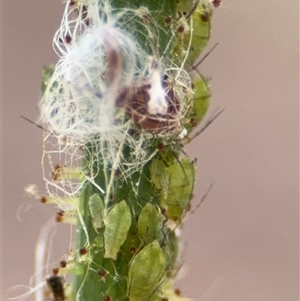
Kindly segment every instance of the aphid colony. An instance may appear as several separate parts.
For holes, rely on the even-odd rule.
[[[60,264],[59,272],[47,277],[46,282],[55,301],[74,300],[88,300],[92,288],[95,300],[114,301],[169,301],[181,298],[180,294],[173,291],[173,280],[181,266],[178,260],[180,253],[178,232],[183,219],[190,206],[195,178],[195,161],[190,159],[181,149],[183,140],[202,119],[207,110],[210,96],[207,80],[201,76],[192,81],[193,64],[205,46],[210,35],[210,21],[213,7],[218,5],[217,1],[202,0],[170,2],[175,9],[167,9],[169,1],[163,1],[159,19],[158,13],[141,5],[112,8],[116,1],[100,0],[68,0],[60,27],[55,35],[53,45],[60,59],[55,67],[45,69],[42,83],[41,120],[47,128],[44,151],[44,171],[49,197],[41,197],[42,202],[49,203],[56,202],[60,209],[56,216],[56,221],[77,224],[75,247]],[[67,293],[62,276],[72,273],[74,280]],[[49,167],[53,170],[49,179]],[[53,136],[59,141],[53,142]]]
[[[42,119],[56,135],[68,135],[82,142],[100,133],[104,134],[109,132],[113,139],[121,140],[126,134],[123,127],[125,119],[129,118],[137,126],[153,134],[178,135],[184,130],[183,118],[192,106],[191,99],[194,94],[189,76],[183,67],[187,70],[191,69],[191,64],[199,55],[209,38],[210,30],[209,21],[211,14],[207,4],[196,2],[195,6],[186,4],[184,8],[182,3],[177,4],[182,11],[178,20],[166,17],[171,26],[164,26],[170,40],[163,51],[158,47],[156,35],[161,26],[153,18],[148,10],[144,6],[137,9],[128,8],[120,11],[114,12],[107,1],[71,1],[66,6],[65,14],[60,28],[54,38],[54,48],[59,55],[60,59],[45,89],[41,105]],[[201,27],[201,33],[195,33],[192,40],[189,22],[192,18],[194,28]],[[138,24],[139,28],[135,35],[131,35],[133,24]],[[174,61],[169,60],[168,52],[174,53]],[[146,44],[140,46],[140,42],[147,40]],[[187,14],[190,10],[195,13]]]

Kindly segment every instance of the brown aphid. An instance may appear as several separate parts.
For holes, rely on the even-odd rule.
[[[111,297],[107,295],[103,296],[103,301],[111,301]]]
[[[53,275],[57,276],[59,272],[59,268],[53,268],[52,273],[53,271]]]
[[[180,296],[181,294],[181,290],[179,289],[175,289],[174,291],[175,295]]]
[[[125,107],[128,117],[137,125],[141,128],[146,130],[154,134],[162,132],[166,130],[170,132],[178,126],[178,122],[177,118],[180,107],[180,103],[178,98],[173,88],[168,88],[166,83],[163,81],[163,86],[166,91],[166,96],[168,104],[167,114],[150,114],[148,108],[148,103],[150,100],[149,90],[151,86],[150,82],[140,86],[129,88],[124,89],[119,95],[116,101],[116,107]]]
[[[46,279],[46,282],[52,293],[55,301],[64,301],[65,299],[65,295],[63,282],[63,278],[59,276],[55,275]]]

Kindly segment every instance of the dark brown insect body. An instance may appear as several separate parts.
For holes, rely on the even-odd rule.
[[[166,97],[168,104],[168,106],[166,114],[156,114],[154,115],[149,113],[148,103],[150,99],[149,90],[151,88],[151,84],[145,84],[137,87],[125,88],[119,95],[116,102],[117,107],[125,107],[126,112],[128,116],[135,124],[144,129],[154,134],[159,133],[166,131],[168,132],[172,131],[178,127],[178,117],[180,109],[180,105],[179,100],[174,91],[173,88],[169,88],[165,82],[163,82],[163,87],[166,91]]]
[[[51,290],[52,293],[55,301],[64,301],[65,299],[64,287],[63,282],[63,278],[59,276],[54,275],[46,279],[47,284]]]

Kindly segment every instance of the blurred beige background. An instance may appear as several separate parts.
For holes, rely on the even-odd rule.
[[[219,41],[219,46],[201,66],[201,72],[212,77],[213,107],[225,108],[225,112],[199,137],[188,146],[188,154],[198,158],[198,175],[194,205],[202,196],[210,183],[214,181],[214,187],[206,200],[184,225],[183,234],[184,241],[185,277],[177,283],[184,293],[200,301],[299,301],[299,243],[298,230],[299,214],[298,134],[299,68],[298,27],[299,15],[298,0],[275,1],[247,0],[223,0],[223,4],[215,13],[213,35],[210,46]],[[40,228],[56,211],[54,207],[41,205],[24,197],[23,188],[30,183],[37,183],[43,192],[44,186],[41,172],[42,132],[18,116],[23,115],[34,120],[37,116],[36,104],[39,99],[39,89],[42,66],[55,62],[56,58],[51,48],[51,39],[59,23],[63,8],[60,0],[9,0],[2,2],[2,51],[3,90],[2,95],[2,274],[3,293],[9,287],[16,284],[27,284],[34,271],[34,247]],[[53,260],[66,252],[68,227],[61,224],[55,242]],[[16,217],[22,203],[21,221]]]

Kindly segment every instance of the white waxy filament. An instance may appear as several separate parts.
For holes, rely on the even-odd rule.
[[[158,71],[155,70],[152,75],[151,78],[151,86],[149,90],[149,94],[150,98],[148,104],[148,110],[150,114],[161,114],[163,115],[167,113],[168,105],[166,98],[166,94],[165,90],[162,85],[162,80],[161,76]]]

